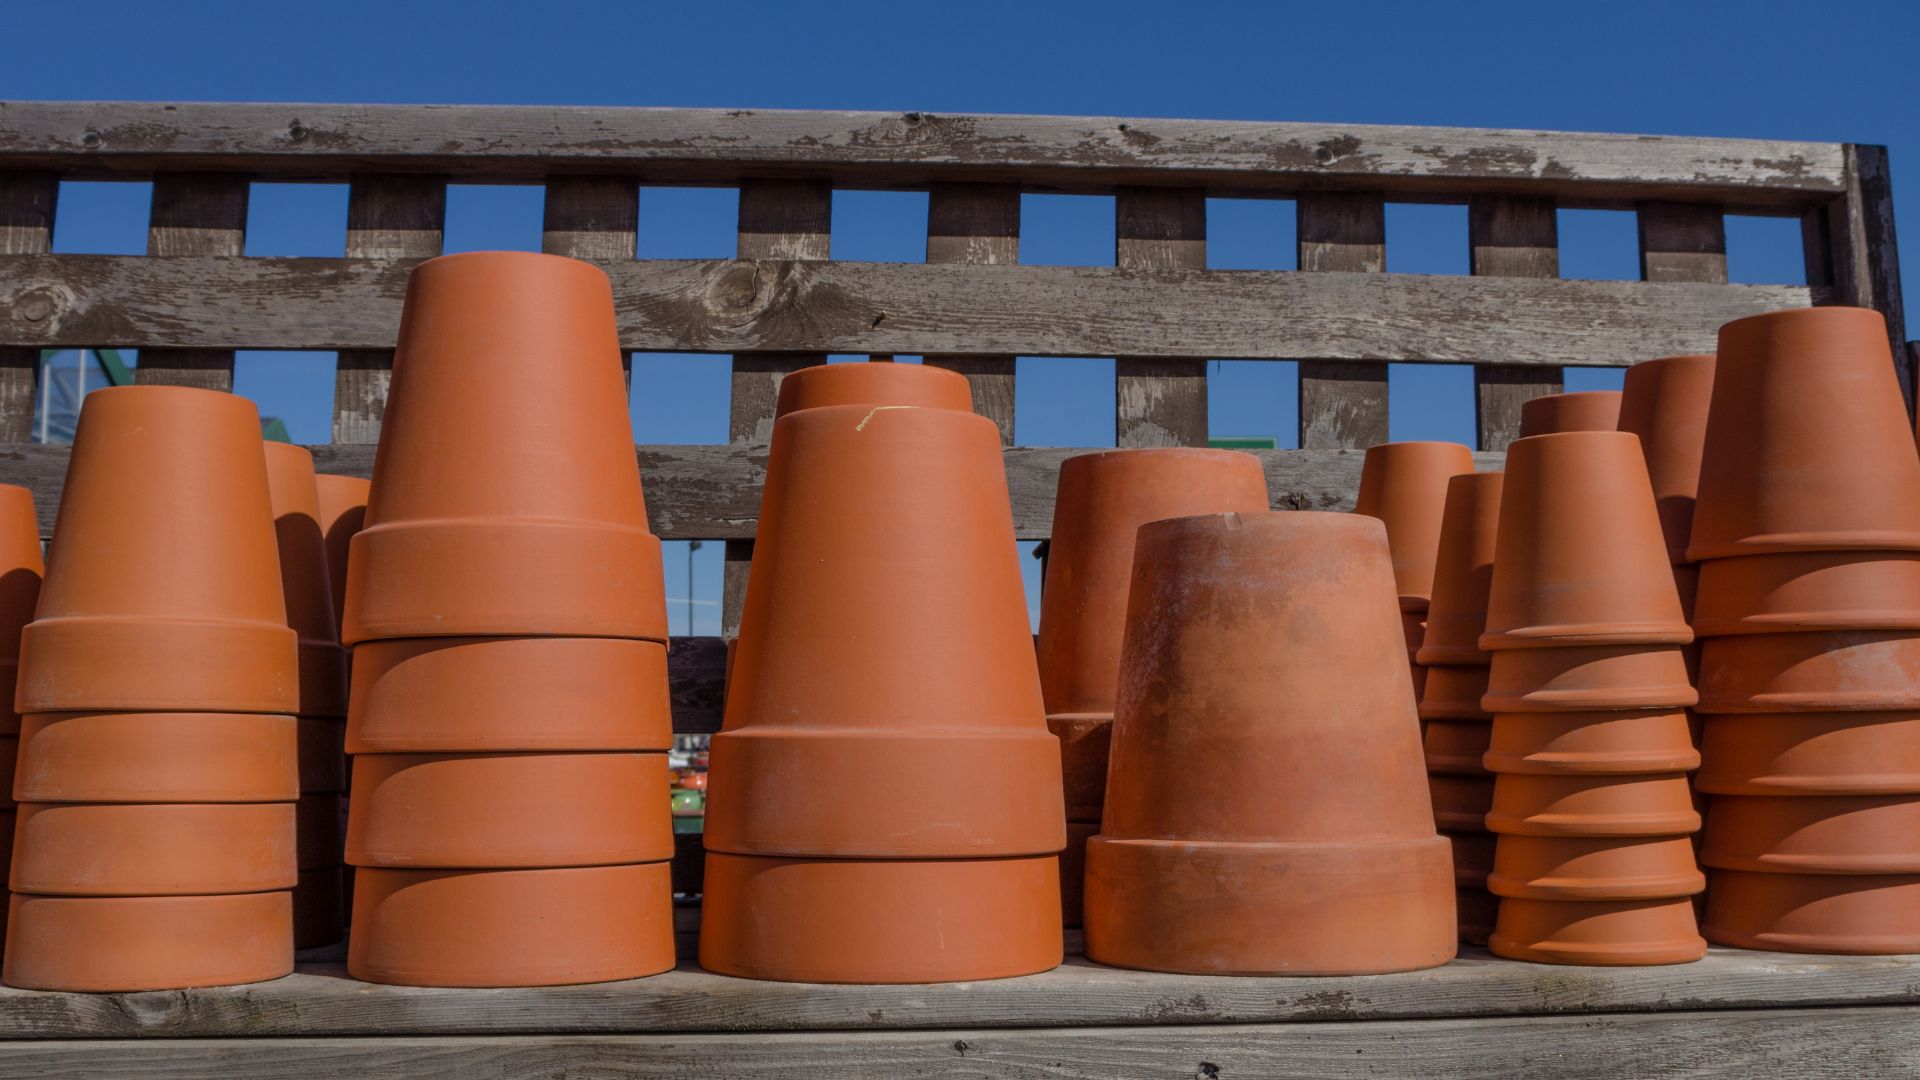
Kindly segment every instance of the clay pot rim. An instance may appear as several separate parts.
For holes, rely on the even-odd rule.
[[[1486,652],[1566,646],[1657,644],[1683,645],[1691,643],[1696,638],[1691,627],[1683,623],[1648,622],[1644,623],[1601,623],[1530,627],[1483,633],[1478,640],[1480,648]]]
[[[1584,775],[1641,774],[1694,771],[1700,764],[1700,753],[1691,749],[1685,752],[1655,750],[1607,753],[1563,753],[1522,755],[1489,750],[1483,757],[1483,765],[1488,771],[1499,774],[1532,775]]]
[[[1070,456],[1062,460],[1061,468],[1065,469],[1076,462],[1102,460],[1122,457],[1132,459],[1145,456],[1189,458],[1219,460],[1232,460],[1239,457],[1249,458],[1258,463],[1259,457],[1246,450],[1210,447],[1116,447],[1096,449]]]
[[[1497,957],[1535,963],[1550,962],[1578,966],[1674,966],[1699,962],[1706,954],[1707,942],[1703,936],[1662,943],[1640,943],[1632,947],[1618,945],[1518,944],[1500,934],[1497,930],[1489,938],[1488,947]],[[1539,957],[1556,957],[1551,961],[1520,955],[1521,951]],[[1546,904],[1563,901],[1538,901]],[[1501,952],[1502,947],[1514,952]],[[1689,955],[1673,955],[1683,951]]]
[[[1432,645],[1422,644],[1414,655],[1414,661],[1424,666],[1473,667],[1486,667],[1491,665],[1491,655],[1485,650],[1477,647]]]
[[[1809,532],[1762,534],[1736,540],[1703,544],[1689,543],[1686,553],[1688,563],[1699,563],[1721,558],[1751,557],[1760,555],[1854,551],[1920,551],[1920,534],[1888,531],[1836,531],[1829,532]]]
[[[1706,888],[1705,873],[1696,868],[1691,874],[1647,875],[1585,879],[1568,877],[1523,879],[1496,870],[1487,874],[1486,887],[1488,891],[1501,898],[1573,902],[1590,901],[1595,902],[1674,899],[1702,894]]]

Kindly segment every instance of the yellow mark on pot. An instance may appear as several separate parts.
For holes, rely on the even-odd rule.
[[[903,405],[895,405],[893,406],[879,406],[871,410],[856,426],[856,432],[863,431],[874,416],[881,411],[917,408],[919,406]]]

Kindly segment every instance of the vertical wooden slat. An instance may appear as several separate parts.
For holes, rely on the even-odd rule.
[[[1556,209],[1552,200],[1502,195],[1471,197],[1469,204],[1471,274],[1483,276],[1554,278],[1559,276]],[[1481,451],[1502,451],[1518,435],[1521,405],[1532,398],[1562,391],[1562,374],[1558,368],[1539,365],[1477,364],[1475,368],[1478,439]]]
[[[1649,202],[1637,206],[1641,278],[1650,282],[1674,282],[1727,283],[1727,270],[1724,215],[1720,207],[1711,205]]]
[[[636,257],[638,220],[638,181],[632,178],[591,176],[558,176],[549,178],[545,186],[542,252],[585,260],[621,261]],[[632,355],[622,350],[621,361],[626,377],[631,380]]]
[[[1911,410],[1914,397],[1914,373],[1905,360],[1905,327],[1887,152],[1883,146],[1847,144],[1845,151],[1847,194],[1829,204],[1823,225],[1809,228],[1803,218],[1803,234],[1808,240],[1808,284],[1831,287],[1834,303],[1877,309],[1886,317],[1890,342],[1903,393]],[[1817,244],[1826,246],[1826,259],[1819,259],[1814,252]],[[1814,262],[1823,262],[1816,280]]]
[[[350,189],[345,255],[349,258],[394,259],[431,257],[439,254],[443,246],[446,192],[443,178],[412,175],[371,175],[352,178]],[[392,349],[375,350],[342,350],[338,355],[334,404],[333,442],[345,444],[368,444],[378,442],[393,362]]]
[[[1304,449],[1361,449],[1389,440],[1388,364],[1381,362],[1337,362],[1302,359],[1299,363],[1299,446]],[[1303,271],[1348,272],[1383,272],[1385,268],[1384,197],[1365,192],[1302,192],[1296,202],[1298,268]]]
[[[936,185],[929,191],[927,262],[985,265],[1011,265],[1019,262],[1020,191],[1011,185],[948,185]],[[924,362],[961,373],[969,379],[975,411],[994,420],[999,427],[1003,445],[1013,445],[1015,362],[1014,356],[950,355],[926,356]]]
[[[45,254],[50,251],[59,182],[52,172],[13,172],[0,174],[0,256]],[[30,347],[0,348],[0,443],[25,443],[31,440],[40,349]]]
[[[1206,358],[1117,358],[1116,363],[1116,446],[1125,447],[1205,446],[1208,435]],[[1202,189],[1120,188],[1116,198],[1116,265],[1124,270],[1206,269],[1206,199]]]
[[[237,174],[162,173],[154,177],[148,239],[148,256],[243,256],[249,189],[247,177]],[[232,388],[234,351],[215,349],[141,349],[135,376],[136,383],[185,386],[226,391]]]

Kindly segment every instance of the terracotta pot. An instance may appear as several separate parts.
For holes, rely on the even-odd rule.
[[[1684,897],[1673,899],[1613,901],[1564,901],[1502,898],[1497,926],[1488,946],[1496,956],[1541,963],[1605,966],[1647,966],[1695,962],[1705,955],[1706,943],[1698,933],[1693,901]]]
[[[1088,843],[1085,918],[1088,957],[1121,966],[1196,972],[1362,972],[1412,969],[1445,962],[1457,944],[1448,844],[1435,834],[1400,640],[1391,620],[1393,585],[1383,528],[1362,516],[1312,513],[1217,514],[1151,523],[1138,533],[1102,834]]]
[[[1426,623],[1425,611],[1403,611],[1401,616],[1403,636],[1406,645],[1409,664],[1416,663],[1416,655],[1424,638]]]
[[[1107,774],[1112,725],[1111,716],[1050,716],[1047,721],[1049,729],[1060,741],[1067,822],[1097,822],[1101,818]]]
[[[291,802],[300,792],[295,719],[287,715],[183,713],[63,713],[30,715],[23,720],[14,793],[25,801],[40,803],[252,803]]]
[[[1466,943],[1485,946],[1489,940],[1497,920],[1499,900],[1483,889],[1461,889],[1456,891],[1456,900],[1460,939]]]
[[[1058,860],[1052,855],[1006,859],[900,860],[793,859],[740,856],[708,851],[698,961],[709,971],[740,977],[783,981],[869,984],[967,981],[1030,974],[1057,966],[1062,958]]]
[[[1588,712],[1503,713],[1493,722],[1484,767],[1497,773],[1586,774],[1685,772],[1700,766],[1701,757],[1692,740],[1686,711],[1665,709],[1640,711],[1628,710]]]
[[[1664,774],[1579,776],[1575,775],[1500,774],[1495,782],[1492,807],[1485,820],[1488,830],[1503,834],[1564,837],[1621,837],[1685,835],[1699,830],[1701,823],[1683,773]]]
[[[673,857],[665,754],[568,753],[564,754],[389,754],[356,756],[353,761],[353,797],[345,860],[357,866],[448,868],[540,868],[607,865],[667,860]]]
[[[413,639],[362,643],[354,651],[347,746],[349,753],[622,750],[667,750],[673,745],[665,647],[656,642],[607,638],[493,637]]]
[[[890,363],[854,362],[816,365],[787,374],[780,379],[775,417],[804,409],[848,405],[918,407],[969,412],[973,409],[970,385],[963,374],[929,365]]]
[[[1757,872],[1879,875],[1920,873],[1920,799],[1905,794],[1865,796],[1722,797],[1711,800],[1700,851],[1701,863],[1715,868]]]
[[[1427,723],[1424,735],[1425,762],[1429,773],[1465,775],[1483,775],[1488,771],[1482,762],[1487,749],[1492,725],[1482,721],[1433,720]]]
[[[1518,434],[1520,438],[1549,434],[1586,431],[1613,431],[1618,429],[1622,404],[1622,391],[1597,390],[1549,394],[1527,400],[1522,405]]]
[[[37,515],[30,490],[23,487],[0,484],[0,734],[17,733],[21,717],[13,709],[17,679],[21,630],[33,619],[44,572]]]
[[[13,895],[10,902],[3,978],[8,987],[83,992],[124,992],[238,984],[280,978],[293,972],[291,901],[286,891],[210,896],[78,898]]]
[[[165,386],[128,386],[89,393],[77,429],[38,616],[22,633],[20,676],[15,705],[21,714],[73,710],[160,710],[291,713],[298,704],[295,635],[286,622],[257,411],[249,401],[226,393]]]
[[[329,579],[336,622],[335,637],[339,638],[338,621],[344,610],[347,570],[351,540],[364,526],[366,509],[371,487],[370,481],[364,478],[326,474],[315,474],[319,513],[319,522],[325,541]]]
[[[1847,552],[1784,553],[1710,560],[1700,567],[1702,588],[1694,619],[1697,634],[1708,636],[1847,629],[1920,629],[1920,552]]]
[[[346,722],[331,718],[303,717],[298,719],[298,772],[300,792],[334,792],[347,790],[347,761],[344,751]]]
[[[1744,948],[1793,952],[1869,955],[1920,953],[1920,875],[1876,876],[1782,874],[1715,870],[1710,873],[1703,933],[1715,944]]]
[[[1689,678],[1684,650],[1678,645],[1594,645],[1496,651],[1482,705],[1490,713],[1610,709],[1685,708],[1700,699]]]
[[[1366,451],[1354,513],[1381,519],[1385,525],[1391,550],[1396,589],[1404,610],[1425,610],[1431,598],[1448,481],[1454,476],[1474,472],[1472,452],[1458,443],[1410,441],[1377,444]]]
[[[297,878],[293,803],[131,805],[24,803],[19,807],[10,883],[13,891],[45,895],[102,896],[203,895],[290,889]]]
[[[11,809],[16,805],[14,794],[17,784],[18,748],[21,740],[18,736],[0,737],[0,808]]]
[[[888,858],[1005,856],[1056,853],[1065,845],[1060,743],[1046,728],[996,426],[986,418],[954,410],[831,406],[792,412],[776,422],[723,731],[713,737],[705,841],[708,850],[742,854]]]
[[[1772,713],[1796,711],[1887,711],[1920,709],[1920,631],[1874,631],[1801,632],[1709,638],[1703,642],[1698,680],[1700,694],[1699,710],[1704,713]]]
[[[360,867],[355,871],[354,904],[347,962],[349,975],[362,981],[389,984],[452,987],[506,987],[562,985],[636,978],[668,970],[675,964],[669,863],[660,862],[620,866],[527,870],[430,870]]]
[[[451,254],[416,267],[409,283],[365,526],[352,540],[343,637],[350,644],[373,639],[514,634],[666,639],[666,620],[659,540],[650,535],[632,439],[609,283],[602,272],[587,263],[529,252]]]
[[[1504,472],[1459,474],[1448,481],[1445,511],[1437,550],[1432,601],[1426,613],[1426,625],[1416,660],[1427,665],[1487,665],[1491,657],[1477,645],[1485,624]]]
[[[1636,436],[1618,432],[1574,432],[1521,439],[1509,446],[1483,648],[1506,650],[1546,645],[1687,643],[1691,638],[1670,571],[1647,471]]]
[[[298,949],[318,948],[339,942],[344,938],[345,914],[343,909],[344,867],[336,866],[301,870],[292,894],[293,948]]]
[[[1675,356],[1635,363],[1625,373],[1619,412],[1618,430],[1635,434],[1641,441],[1671,563],[1685,563],[1696,497],[1716,360],[1708,354]]]
[[[1739,714],[1704,717],[1701,749],[1703,764],[1695,779],[1697,790],[1718,795],[1839,795],[1920,794],[1920,712]]]
[[[1769,552],[1920,549],[1920,465],[1889,350],[1884,318],[1869,309],[1832,306],[1772,312],[1723,325],[1688,557],[1695,561]]]
[[[1704,890],[1706,881],[1695,860],[1693,841],[1687,836],[1646,838],[1510,836],[1501,837],[1486,888],[1503,897],[1574,901],[1643,900],[1691,896]]]
[[[1418,714],[1425,721],[1448,719],[1487,721],[1491,716],[1480,706],[1487,689],[1490,668],[1485,666],[1434,665],[1425,669],[1426,678],[1421,690]]]
[[[1486,830],[1485,817],[1492,804],[1494,779],[1490,774],[1471,776],[1452,774],[1432,774],[1428,782],[1435,823],[1438,829],[1449,832]]]
[[[1059,856],[1060,890],[1064,928],[1076,928],[1082,925],[1082,916],[1085,870],[1085,849],[1087,841],[1099,831],[1099,823],[1075,822],[1067,823],[1067,846]]]
[[[326,543],[321,526],[316,482],[310,453],[302,447],[270,441],[263,443],[288,623],[298,636],[300,696],[297,712],[302,715],[345,717],[348,682],[348,656],[340,644],[328,570]]]

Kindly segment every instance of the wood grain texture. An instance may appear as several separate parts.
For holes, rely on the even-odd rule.
[[[59,189],[57,177],[49,172],[0,172],[0,257],[50,253]],[[0,347],[0,443],[25,443],[32,439],[40,349],[32,347]]]
[[[439,177],[410,175],[371,175],[355,177],[350,184],[345,254],[348,259],[420,259],[439,255],[444,244],[445,184]],[[381,349],[342,349],[337,356],[332,439],[337,443],[377,443],[393,364],[393,335],[388,335]]]
[[[1706,205],[1651,202],[1642,204],[1637,211],[1641,279],[1652,281],[1723,283],[1727,281],[1726,245],[1724,217],[1719,208]]]
[[[1021,192],[1012,185],[940,184],[929,190],[927,264],[1016,265],[1019,261]],[[958,372],[969,380],[975,412],[994,420],[1000,431],[1003,446],[1013,446],[1015,431],[1015,357],[1010,355],[958,354],[925,354],[923,362]]]
[[[1116,356],[1116,445],[1120,447],[1206,446],[1208,434],[1206,357],[1138,357]],[[1116,268],[1144,273],[1206,269],[1206,195],[1202,189],[1122,187],[1116,194]]]
[[[1389,440],[1388,364],[1381,362],[1326,362],[1308,357],[1299,361],[1299,446],[1308,449],[1362,449]],[[1384,197],[1374,192],[1303,192],[1296,201],[1297,266],[1303,272],[1381,273],[1385,271]]]
[[[243,256],[250,186],[245,175],[225,173],[168,173],[154,178],[148,233],[147,255],[163,257]],[[234,354],[232,349],[176,348],[143,348],[134,375],[137,384],[183,386],[225,391],[232,389]]]
[[[1470,265],[1472,275],[1508,278],[1558,280],[1559,271],[1556,208],[1552,200],[1479,194],[1469,200]],[[1477,431],[1479,449],[1490,451],[1503,450],[1518,434],[1521,406],[1529,399],[1562,391],[1563,383],[1559,369],[1543,366],[1522,368],[1496,362],[1475,364]],[[1712,351],[1710,347],[1692,351]]]
[[[1904,361],[1905,328],[1888,156],[1884,146],[1846,144],[1847,192],[1831,206],[1827,237],[1833,245],[1832,260],[1836,302],[1878,310],[1886,317],[1890,344],[1910,414],[1914,403],[1914,374]]]
[[[541,251],[578,259],[619,260],[635,258],[638,226],[638,181],[630,177],[592,176],[558,176],[549,178],[545,186]]]

